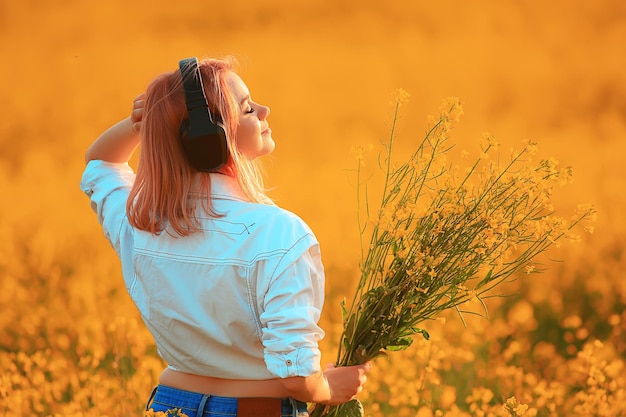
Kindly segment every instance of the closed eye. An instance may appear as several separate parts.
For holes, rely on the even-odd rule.
[[[249,114],[254,112],[254,110],[250,103],[251,101],[249,94],[248,94],[240,101],[240,105],[243,109],[244,107],[244,105],[247,104],[246,108],[244,111],[244,113]]]

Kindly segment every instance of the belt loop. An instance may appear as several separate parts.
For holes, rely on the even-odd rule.
[[[291,404],[292,408],[292,417],[297,417],[298,411],[296,402],[293,398],[289,397],[289,400]]]
[[[210,395],[203,395],[200,403],[198,407],[198,411],[197,412],[196,417],[203,417],[206,405],[207,405],[207,402],[210,397]]]
[[[288,399],[292,406],[292,417],[299,417],[302,415],[298,409],[299,403],[301,404],[301,402],[298,401],[293,398],[289,397]]]
[[[146,404],[146,406],[145,410],[148,411],[151,404],[156,394],[158,387],[159,386],[155,386],[152,391]]]

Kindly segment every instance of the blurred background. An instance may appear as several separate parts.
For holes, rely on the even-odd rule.
[[[129,114],[133,100],[159,72],[176,69],[180,58],[234,55],[255,101],[271,106],[270,122],[277,145],[276,152],[265,160],[273,198],[308,222],[320,240],[328,273],[328,326],[340,325],[333,314],[339,299],[349,293],[359,259],[352,146],[379,144],[390,136],[393,93],[400,87],[412,95],[400,114],[397,154],[407,153],[424,134],[427,114],[436,114],[443,98],[457,95],[464,104],[465,113],[451,140],[470,151],[484,131],[492,132],[507,149],[531,138],[539,143],[540,155],[574,167],[575,182],[557,197],[557,209],[569,212],[580,202],[594,203],[599,213],[595,234],[561,249],[555,257],[564,261],[536,285],[516,290],[536,306],[547,301],[552,319],[572,315],[587,323],[586,314],[602,303],[606,311],[594,319],[599,323],[624,315],[623,253],[626,228],[624,212],[626,182],[626,3],[619,0],[592,2],[582,0],[457,2],[317,0],[213,1],[160,2],[154,1],[3,0],[0,4],[0,113],[0,241],[0,333],[0,374],[20,376],[1,380],[0,410],[38,414],[62,413],[50,403],[64,403],[63,416],[96,410],[94,386],[135,377],[138,358],[149,352],[150,340],[127,342],[128,356],[119,353],[111,340],[129,335],[128,326],[145,337],[135,311],[125,295],[116,257],[103,237],[86,198],[78,190],[85,148],[107,127]],[[386,398],[368,398],[372,413],[404,409]],[[48,401],[28,397],[52,380]],[[407,396],[411,414],[423,409],[424,403]],[[135,385],[142,390],[155,380],[151,373]],[[31,375],[39,365],[44,381],[39,385]],[[118,379],[99,376],[105,369],[114,369]],[[580,352],[594,329],[574,347]],[[119,400],[107,413],[119,416]],[[456,384],[455,402],[465,401]],[[562,301],[559,308],[547,295],[551,294]],[[89,391],[89,401],[77,394]]]

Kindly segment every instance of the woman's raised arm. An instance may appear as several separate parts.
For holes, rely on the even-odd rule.
[[[87,150],[85,156],[85,162],[87,163],[92,160],[101,160],[109,162],[127,162],[130,158],[138,145],[140,140],[139,132],[143,115],[144,103],[144,95],[142,94],[135,98],[131,115],[112,126],[100,135],[90,146]]]

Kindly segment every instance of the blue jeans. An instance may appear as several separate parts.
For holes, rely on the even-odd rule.
[[[160,411],[164,412],[171,409],[179,409],[189,417],[225,417],[237,415],[237,398],[215,396],[181,390],[159,384],[153,391],[146,406],[146,410],[151,409],[156,412]],[[306,403],[289,398],[282,400],[282,406],[281,417],[305,417],[309,416]]]

